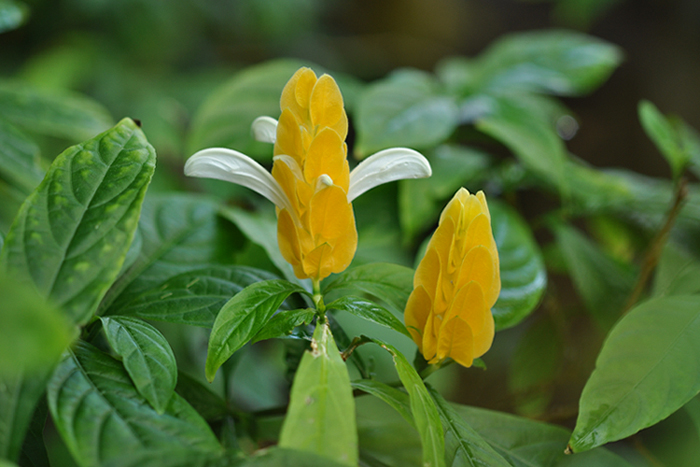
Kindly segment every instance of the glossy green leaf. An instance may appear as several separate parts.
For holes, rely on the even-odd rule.
[[[53,367],[64,350],[77,335],[77,330],[61,311],[34,292],[32,288],[4,274],[0,274],[0,375],[20,375],[24,373],[31,377],[33,371]]]
[[[463,186],[470,187],[487,177],[488,157],[485,153],[461,146],[451,145],[441,145],[434,150],[426,153],[432,169],[432,177],[414,180],[403,180],[399,182],[399,203],[401,224],[406,240],[411,241],[431,225],[435,224],[447,200],[451,198],[458,189]]]
[[[323,291],[324,296],[334,297],[353,292],[360,292],[368,294],[384,302],[396,312],[402,314],[409,296],[413,289],[413,269],[401,265],[386,263],[373,263],[365,265],[354,267],[328,279],[324,284]]]
[[[164,414],[158,414],[135,389],[129,376],[120,363],[86,343],[80,342],[58,367],[48,387],[49,408],[58,430],[72,455],[81,466],[96,465],[110,466],[201,465],[207,460],[222,454],[221,446],[204,420],[182,399],[176,395],[172,396]]]
[[[365,379],[352,381],[352,385],[353,389],[362,391],[372,395],[382,400],[394,409],[398,413],[410,424],[415,427],[415,423],[411,412],[410,401],[408,394],[398,389],[376,380]]]
[[[608,442],[624,438],[665,418],[686,403],[700,391],[700,374],[687,368],[695,368],[700,352],[700,295],[680,295],[652,299],[632,309],[620,320],[609,334],[597,359],[596,368],[584,388],[579,405],[579,414],[574,432],[569,443],[574,452],[584,451]]]
[[[446,465],[455,467],[460,466],[466,466],[475,467],[479,466],[498,467],[510,467],[510,464],[489,445],[456,411],[435,389],[429,388],[430,393],[434,400],[443,425],[445,429],[445,445]]]
[[[291,334],[296,327],[306,324],[311,324],[316,312],[312,309],[297,309],[295,310],[281,310],[271,318],[257,334],[252,338],[251,343],[273,338],[281,337],[285,337]]]
[[[700,261],[693,255],[684,248],[672,242],[668,242],[665,246],[663,250],[656,269],[652,294],[654,297],[687,294],[693,294],[700,293],[700,281],[697,280],[700,275]]]
[[[29,7],[23,2],[12,0],[0,0],[0,33],[2,33],[16,29],[23,25],[29,16]]]
[[[212,381],[218,368],[234,353],[249,341],[259,332],[289,295],[296,292],[305,293],[304,289],[299,286],[283,280],[270,280],[252,284],[241,291],[225,304],[217,316],[213,326],[209,341],[205,372],[208,380]]]
[[[155,328],[146,322],[136,318],[122,317],[101,317],[104,330],[110,345],[117,355],[122,358],[122,362],[137,390],[151,405],[160,415],[164,412],[174,392],[177,380],[177,365],[173,352],[164,336]]]
[[[639,104],[638,109],[639,119],[647,135],[654,143],[661,154],[665,157],[671,168],[674,177],[678,177],[689,161],[689,154],[682,148],[680,138],[677,132],[671,123],[658,109],[654,104],[643,99]]]
[[[392,329],[411,339],[413,339],[403,323],[394,315],[389,311],[382,307],[368,300],[359,297],[351,296],[344,296],[326,305],[328,309],[345,311],[367,320]]]
[[[356,117],[358,139],[354,152],[362,158],[376,151],[396,146],[402,146],[421,149],[430,147],[442,142],[449,137],[458,125],[458,112],[454,99],[443,94],[439,84],[429,75],[422,72],[406,70],[392,74],[386,79],[368,86],[360,97]]]
[[[496,329],[504,329],[514,326],[521,321],[535,309],[546,286],[547,279],[541,252],[533,237],[530,229],[518,213],[511,208],[495,200],[490,200],[489,207],[492,219],[492,230],[499,254],[502,288],[498,299],[492,310],[496,325]]]
[[[39,133],[64,138],[75,141],[81,141],[91,138],[113,126],[113,119],[102,105],[82,95],[63,92],[41,90],[16,83],[5,81],[0,81],[0,116],[18,126]]]
[[[68,149],[56,158],[43,181],[23,204],[7,236],[0,258],[0,268],[33,283],[40,294],[49,298],[63,309],[68,316],[78,324],[87,322],[119,272],[136,229],[142,202],[155,167],[155,153],[136,124],[127,118],[112,129],[90,140]]]
[[[557,241],[565,259],[576,289],[583,299],[589,312],[604,329],[609,329],[622,313],[637,278],[637,271],[631,265],[619,262],[605,253],[593,242],[585,237],[574,228],[566,225],[559,225],[554,230]]]
[[[586,94],[601,85],[622,61],[622,51],[616,46],[591,36],[565,30],[550,30],[512,34],[502,37],[486,50],[477,60],[473,80],[470,84],[470,89],[482,91],[505,91],[520,90],[568,96]]]
[[[443,429],[437,408],[423,381],[402,353],[392,346],[375,339],[371,340],[389,352],[392,356],[401,382],[409,394],[411,411],[420,437],[423,450],[423,467],[445,467],[445,442]]]
[[[141,318],[211,328],[219,311],[230,298],[251,284],[265,280],[275,280],[276,276],[263,270],[242,266],[215,265],[203,268],[196,269],[175,275],[140,293],[125,292],[120,298],[121,307],[110,310],[121,315],[137,316]]]
[[[44,177],[44,171],[40,166],[40,156],[38,146],[14,126],[0,119],[0,175],[22,190],[26,194],[31,193],[38,185]]]
[[[484,439],[492,446],[494,450],[515,467],[629,467],[628,463],[621,458],[602,448],[595,449],[589,452],[566,456],[563,449],[570,433],[564,428],[504,413],[467,406],[452,404],[456,412]]]
[[[251,124],[257,117],[264,116],[278,117],[280,113],[280,98],[283,87],[296,71],[303,63],[295,60],[278,60],[247,68],[236,75],[211,94],[195,115],[188,143],[189,153],[209,147],[228,147],[242,152],[252,157],[263,160],[272,160],[272,145],[254,141],[251,134]]]
[[[140,294],[154,289],[176,275],[217,264],[230,263],[233,256],[234,238],[224,227],[222,220],[218,218],[218,204],[210,199],[192,195],[178,194],[164,194],[148,197],[144,203],[143,210],[139,223],[142,245],[140,254],[133,264],[117,281],[100,306],[103,311],[110,307],[109,314],[119,314],[119,310]]]
[[[305,353],[295,376],[291,391],[289,408],[281,431],[279,445],[284,448],[292,448],[319,454],[343,465],[354,466],[358,465],[358,447],[354,401],[346,364],[341,357],[328,324],[320,324],[315,330],[312,343],[312,350]]]

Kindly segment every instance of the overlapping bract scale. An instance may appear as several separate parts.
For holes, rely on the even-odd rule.
[[[498,253],[491,229],[489,212],[485,197],[481,191],[474,196],[462,187],[456,194],[441,214],[439,225],[429,243],[425,255],[417,269],[414,278],[414,289],[408,300],[405,312],[405,322],[421,352],[429,363],[437,363],[449,357],[464,366],[471,366],[473,359],[481,356],[490,348],[494,335],[494,322],[491,310],[500,292],[500,278]]]

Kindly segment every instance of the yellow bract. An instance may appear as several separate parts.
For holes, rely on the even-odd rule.
[[[484,194],[480,191],[474,196],[462,187],[441,213],[439,225],[429,243],[424,257],[417,268],[414,278],[414,289],[408,300],[405,312],[405,323],[424,357],[431,363],[437,363],[449,357],[464,366],[471,366],[474,358],[480,357],[490,348],[494,335],[494,322],[491,310],[499,295],[501,286],[498,253],[491,229],[491,219]]]
[[[277,127],[272,174],[289,200],[289,208],[278,209],[278,243],[283,256],[294,268],[295,275],[301,279],[310,278],[318,281],[333,273],[341,272],[349,266],[357,246],[357,234],[352,206],[347,199],[350,175],[345,139],[348,131],[348,122],[339,88],[332,77],[323,74],[319,79],[309,68],[302,68],[296,72],[283,89],[281,100],[281,114]]]

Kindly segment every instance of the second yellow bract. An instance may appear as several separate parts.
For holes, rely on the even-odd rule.
[[[491,219],[485,197],[481,191],[474,195],[462,188],[456,194],[441,214],[439,225],[429,243],[424,257],[416,270],[414,278],[414,289],[408,300],[405,312],[405,323],[424,357],[431,363],[438,363],[449,357],[464,366],[471,366],[473,359],[481,356],[490,348],[494,335],[494,321],[491,310],[500,292],[499,258],[491,228]]]
[[[295,274],[299,279],[310,278],[317,281],[346,269],[352,260],[357,246],[357,234],[352,206],[348,199],[350,173],[345,140],[348,129],[348,122],[339,88],[332,77],[323,74],[319,79],[309,68],[300,68],[282,90],[281,113],[277,127],[272,174],[290,201],[289,208],[278,208],[278,243],[283,256],[293,266]]]

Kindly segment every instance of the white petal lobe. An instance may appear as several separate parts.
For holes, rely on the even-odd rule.
[[[187,160],[184,170],[185,175],[196,177],[217,179],[237,184],[248,188],[267,198],[281,209],[290,207],[289,201],[278,183],[266,169],[249,157],[237,151],[225,148],[209,148],[196,153]]]
[[[391,148],[376,153],[361,162],[350,174],[350,182],[347,197],[349,202],[365,192],[379,185],[397,180],[415,178],[428,178],[432,173],[430,165],[426,158],[415,150],[404,148]]]
[[[276,131],[278,122],[273,118],[265,116],[261,116],[254,120],[251,126],[252,135],[256,141],[270,143],[276,143]]]

